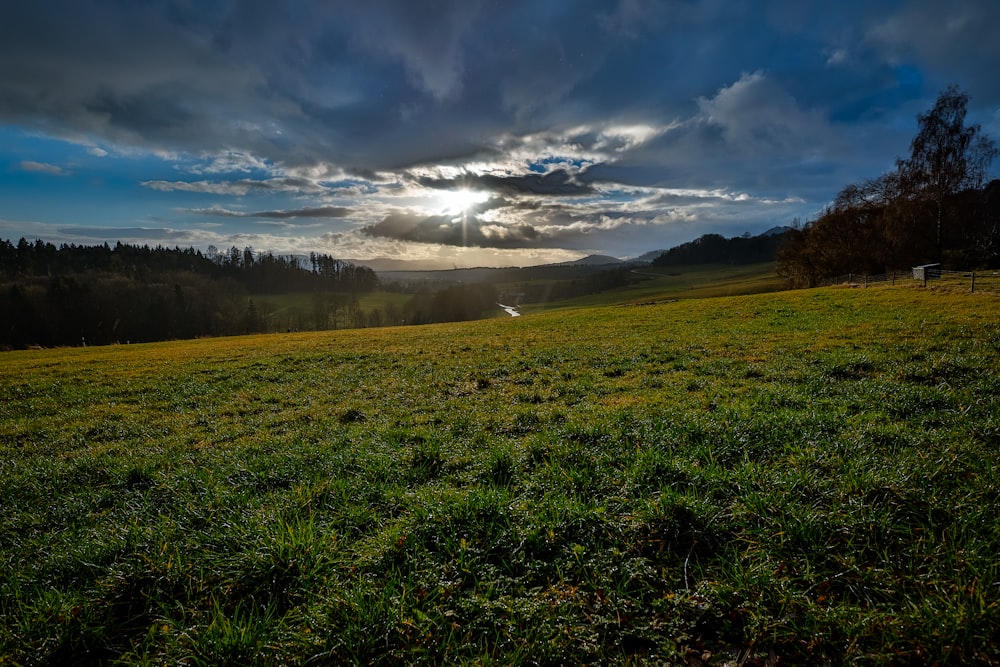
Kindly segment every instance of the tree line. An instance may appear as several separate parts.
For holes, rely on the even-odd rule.
[[[956,269],[1000,267],[1000,181],[985,182],[990,165],[998,153],[997,145],[975,124],[966,124],[968,96],[954,85],[939,94],[933,109],[918,115],[918,132],[911,142],[910,156],[896,161],[896,169],[879,177],[846,186],[818,218],[803,225],[797,224],[785,234],[776,256],[777,270],[793,286],[814,286],[826,278],[847,273],[880,273],[933,263]]]
[[[210,245],[206,251],[143,245],[61,245],[21,239],[16,243],[0,239],[0,349],[38,346],[97,345],[297,330],[318,330],[418,324],[477,319],[498,313],[498,288],[487,283],[408,288],[402,285],[383,285],[373,270],[315,252],[301,258],[232,247],[224,252]],[[388,299],[383,306],[362,308],[358,297],[377,289],[406,292],[407,300]],[[309,295],[285,300],[288,305],[277,309],[273,295]]]
[[[774,261],[778,247],[782,242],[785,228],[777,228],[756,236],[745,235],[728,239],[718,234],[706,234],[692,241],[678,245],[662,253],[650,263],[654,266],[694,265],[699,264],[750,264]]]
[[[148,282],[165,273],[188,272],[210,278],[231,278],[252,293],[276,293],[314,289],[329,289],[352,292],[369,291],[378,287],[378,279],[373,270],[321,254],[310,253],[308,267],[298,257],[274,255],[270,252],[256,252],[249,246],[241,249],[233,247],[223,252],[210,245],[205,253],[192,248],[134,245],[119,242],[113,247],[108,244],[90,246],[63,244],[59,246],[39,240],[30,242],[22,237],[15,246],[10,240],[0,239],[0,277],[7,281],[31,278],[85,273],[93,271],[121,275],[141,281]]]
[[[0,239],[0,346],[11,347],[122,343],[237,334],[266,330],[266,319],[254,303],[252,295],[304,292],[358,296],[379,287],[377,275],[370,269],[319,254],[310,254],[308,266],[294,256],[280,256],[232,247],[228,252],[142,246],[124,244],[88,246],[62,244],[58,246],[38,240],[32,243],[22,238],[16,243]]]
[[[497,315],[500,287],[492,282],[452,284],[382,284],[373,270],[315,252],[304,258],[255,252],[251,247],[201,250],[118,243],[89,246],[21,240],[16,243],[0,239],[0,348],[13,348],[124,343],[295,330],[317,330],[417,324],[478,319]],[[640,279],[626,267],[595,271],[593,267],[554,267],[511,269],[516,275],[504,274],[505,282],[514,277],[526,282],[505,285],[504,291],[517,293],[520,303],[563,299],[619,287]],[[405,292],[406,300],[387,298],[382,306],[362,308],[359,297],[375,290]],[[286,300],[273,295],[290,295]]]
[[[440,322],[467,321],[481,318],[489,314],[498,313],[498,292],[495,286],[488,283],[476,283],[467,285],[451,285],[438,290],[422,290],[416,293],[399,313],[402,318],[401,322],[408,324],[426,324]]]

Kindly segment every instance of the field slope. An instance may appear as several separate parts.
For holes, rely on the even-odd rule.
[[[786,281],[776,274],[774,261],[760,264],[738,265],[685,265],[669,267],[641,266],[630,271],[638,280],[635,284],[574,298],[549,302],[525,304],[523,312],[537,312],[554,309],[604,306],[626,303],[638,304],[675,299],[693,299],[723,296],[745,295],[779,291],[786,288]],[[517,286],[510,286],[513,292]]]
[[[384,663],[571,664],[583,663],[776,664],[996,663],[1000,656],[1000,303],[995,296],[939,293],[913,288],[818,290],[552,312],[455,325],[277,335],[99,348],[7,352],[0,362],[0,664],[274,664]]]

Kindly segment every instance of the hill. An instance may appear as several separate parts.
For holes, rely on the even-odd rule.
[[[774,261],[778,250],[790,228],[776,227],[756,236],[745,235],[728,239],[718,234],[706,234],[690,242],[678,245],[663,253],[650,262],[655,266],[671,266],[701,264],[751,264]]]
[[[635,305],[669,301],[772,292],[785,289],[785,282],[776,274],[773,261],[759,264],[741,265],[716,264],[662,267],[627,264],[620,271],[629,278],[624,284],[576,296],[522,301],[522,311],[532,313],[558,309],[571,309],[620,305]],[[506,289],[508,294],[516,287],[499,285],[502,292]],[[533,286],[538,290],[545,289],[545,284]]]
[[[2,460],[0,534],[0,659],[11,664],[134,664],[473,663],[858,664],[991,664],[1000,660],[1000,607],[995,604],[1000,530],[996,296],[899,288],[833,289],[572,310],[461,324],[209,339],[167,343],[4,353],[0,385]]]
[[[611,256],[596,254],[592,254],[573,261],[555,264],[554,266],[565,265],[572,265],[579,266],[583,265],[590,266],[605,266],[621,264],[624,261]]]

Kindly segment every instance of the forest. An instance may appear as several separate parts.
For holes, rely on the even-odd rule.
[[[310,254],[307,266],[295,256],[276,256],[269,252],[257,253],[251,247],[220,252],[211,247],[207,253],[192,249],[139,246],[125,244],[89,246],[55,245],[38,240],[32,243],[22,238],[16,243],[0,239],[0,346],[13,347],[124,343],[260,332],[267,330],[265,321],[253,299],[253,295],[300,292],[321,294],[362,295],[379,287],[379,281],[373,270],[316,253]],[[325,309],[338,307],[337,301],[328,299],[316,301]]]
[[[710,264],[750,264],[774,261],[777,250],[781,243],[788,228],[776,227],[760,235],[752,236],[748,234],[728,239],[718,234],[706,234],[692,241],[679,245],[664,252],[652,261],[651,265],[665,267],[679,265]]]
[[[0,349],[12,348],[117,344],[295,330],[319,330],[472,320],[497,314],[501,283],[523,303],[559,300],[619,287],[640,280],[627,266],[605,269],[583,266],[559,266],[496,270],[498,274],[476,281],[453,283],[428,280],[383,283],[372,269],[317,253],[301,258],[232,247],[228,251],[139,246],[125,244],[88,246],[31,242],[21,238],[16,244],[0,238]],[[396,293],[393,298],[374,298],[364,307],[358,299],[377,291]],[[280,313],[275,311],[274,301],[288,305]],[[510,280],[523,280],[512,290]]]
[[[845,186],[817,219],[788,230],[776,254],[777,270],[794,287],[811,287],[830,277],[851,273],[873,275],[928,264],[941,264],[941,268],[960,270],[1000,267],[1000,180],[986,181],[990,165],[999,152],[994,141],[983,133],[979,125],[966,123],[968,96],[953,85],[939,95],[932,110],[918,115],[918,131],[911,144],[911,156],[897,160],[895,169],[880,176]]]

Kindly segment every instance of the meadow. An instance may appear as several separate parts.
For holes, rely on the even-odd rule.
[[[840,288],[563,310],[461,324],[253,336],[140,345],[4,352],[0,360],[0,661],[4,664],[657,664],[996,664],[1000,657],[1000,301],[995,295],[939,292],[910,286],[863,289]]]
[[[613,305],[622,303],[645,304],[674,299],[689,299],[756,294],[784,290],[786,286],[785,281],[776,274],[774,261],[755,264],[739,265],[709,264],[699,265],[681,265],[670,267],[645,266],[637,268],[632,272],[642,279],[636,284],[569,299],[545,303],[528,303],[521,309],[525,312],[537,312],[559,308],[575,308]]]

